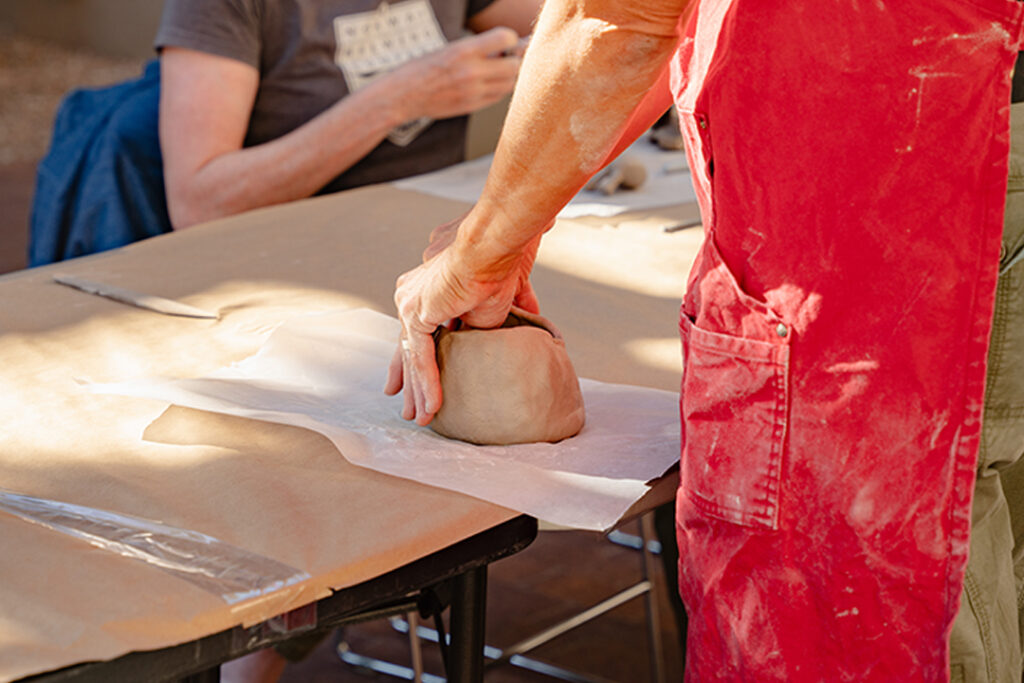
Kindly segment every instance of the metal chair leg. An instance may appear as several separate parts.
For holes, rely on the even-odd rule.
[[[641,581],[574,616],[501,650],[484,645],[484,607],[486,600],[486,571],[471,571],[457,579],[455,586],[456,596],[451,605],[451,637],[452,649],[449,653],[449,681],[482,681],[485,655],[489,660],[487,667],[510,664],[563,680],[578,683],[588,683],[602,680],[525,657],[525,653],[637,597],[644,597],[652,683],[665,683],[664,646],[661,635],[659,601],[667,598],[654,578],[657,572],[659,544],[655,530],[653,513],[646,513],[640,518],[641,538],[620,533],[623,538],[615,541],[642,551],[642,577]],[[348,652],[342,653],[342,661],[407,680],[434,682],[440,678],[424,673],[419,640],[421,636],[435,641],[439,638],[435,631],[418,625],[417,613],[409,612],[404,623],[397,619],[392,621],[394,628],[408,631],[412,656],[412,669],[382,662]]]
[[[649,653],[651,665],[652,680],[656,683],[665,683],[664,658],[664,646],[661,635],[659,612],[659,601],[662,605],[665,597],[654,579],[657,569],[658,560],[651,551],[651,541],[656,540],[656,533],[654,523],[654,512],[648,512],[641,517],[641,536],[643,540],[642,556],[643,560],[643,575],[650,587],[644,597],[648,633]]]
[[[645,580],[622,591],[591,607],[586,610],[510,646],[501,650],[501,655],[490,664],[497,665],[508,661],[515,656],[524,654],[573,629],[588,622],[601,615],[635,598],[648,593],[651,584]]]
[[[410,651],[414,683],[423,683],[423,674],[424,672],[422,650],[419,637],[417,636],[418,620],[418,613],[415,611],[409,611],[406,616],[409,628]]]

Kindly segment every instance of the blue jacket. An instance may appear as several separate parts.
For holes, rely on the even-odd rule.
[[[57,113],[51,147],[39,165],[30,221],[29,266],[36,266],[111,249],[171,230],[164,189],[162,163],[158,137],[158,108],[160,88],[159,61],[152,60],[138,79],[104,88],[75,90],[66,96]]]

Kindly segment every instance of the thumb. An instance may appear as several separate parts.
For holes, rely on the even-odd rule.
[[[527,279],[523,284],[514,301],[514,305],[528,312],[536,314],[540,313],[539,301],[529,279]]]

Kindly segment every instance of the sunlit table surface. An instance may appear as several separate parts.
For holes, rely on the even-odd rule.
[[[199,376],[252,355],[277,325],[293,316],[359,306],[393,315],[392,292],[396,276],[418,263],[430,229],[467,211],[468,205],[384,185],[258,210],[90,257],[0,277],[0,413],[0,489],[146,519],[197,532],[305,572],[310,578],[282,591],[234,604],[179,578],[0,511],[0,682],[91,660],[108,660],[130,651],[164,648],[243,624],[251,625],[385,573],[517,517],[517,513],[470,497],[371,472],[348,464],[325,438],[308,430],[173,407],[157,402],[87,393],[78,381],[109,382],[147,375],[175,377]],[[700,227],[668,233],[661,228],[696,217],[697,207],[690,203],[637,216],[562,221],[545,237],[533,278],[543,312],[562,330],[579,376],[677,391],[680,370],[677,316],[687,271],[702,238]],[[123,305],[53,283],[58,272],[184,302],[220,314],[218,321],[173,317]]]

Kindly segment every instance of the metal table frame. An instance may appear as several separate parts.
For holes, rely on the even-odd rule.
[[[110,661],[86,663],[21,679],[25,683],[105,683],[111,681],[145,680],[150,683],[211,683],[219,681],[219,664],[301,635],[328,631],[346,623],[415,610],[425,592],[445,583],[451,592],[450,621],[451,643],[448,655],[448,680],[457,683],[479,682],[483,680],[487,567],[492,562],[519,552],[530,544],[537,535],[537,521],[530,517],[520,516],[368,581],[341,590],[315,603],[249,628],[237,627],[165,649],[130,653]],[[299,628],[290,627],[290,621],[302,624]]]

